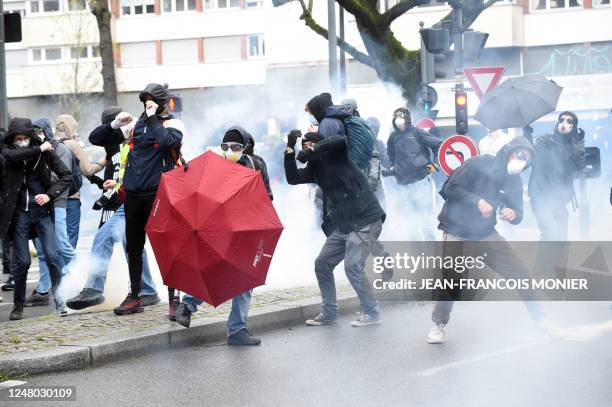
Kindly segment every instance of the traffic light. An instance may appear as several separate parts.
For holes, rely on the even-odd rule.
[[[455,95],[455,106],[456,128],[456,134],[460,135],[464,135],[468,133],[468,121],[467,98],[467,93],[462,90],[456,90]]]
[[[447,75],[441,65],[447,60],[445,54],[449,50],[449,32],[445,29],[427,29],[423,28],[420,30],[421,36],[421,71],[423,84],[435,83],[437,78],[445,78]]]
[[[167,105],[169,112],[173,114],[180,113],[182,112],[182,97],[178,95],[170,95],[168,100]]]

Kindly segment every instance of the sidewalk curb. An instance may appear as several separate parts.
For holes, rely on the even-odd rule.
[[[107,336],[101,338],[69,343],[53,348],[0,356],[0,374],[7,375],[39,374],[48,372],[81,369],[165,349],[189,345],[225,341],[226,333],[226,317],[211,317],[195,321],[188,330],[174,323],[170,323],[135,333],[125,333]],[[249,318],[249,328],[257,333],[277,328],[281,328],[303,323],[307,317],[315,316],[320,310],[320,298],[316,297],[252,309]],[[358,298],[353,296],[338,298],[339,313],[344,314],[353,312],[359,308]]]

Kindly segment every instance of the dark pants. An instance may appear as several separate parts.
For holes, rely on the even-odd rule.
[[[568,237],[568,221],[569,215],[567,209],[567,204],[553,199],[545,199],[531,198],[531,207],[541,233],[540,240],[545,241],[567,241]]]
[[[133,298],[139,297],[140,292],[141,281],[143,264],[142,257],[146,239],[145,227],[155,199],[155,194],[149,195],[137,195],[126,193],[125,211],[126,225],[126,250],[128,257],[128,262],[131,285],[131,293]]]
[[[460,245],[461,239],[445,232],[442,239],[449,244],[444,245],[444,256],[450,255],[454,257],[460,255],[470,255],[470,247],[476,250],[472,255],[486,252],[484,263],[502,277],[510,279],[520,279],[529,277],[529,273],[520,258],[502,236],[496,232],[477,242],[466,242],[466,246]],[[438,325],[444,325],[448,323],[454,302],[452,298],[459,298],[461,293],[456,291],[451,293],[445,292],[438,296],[441,300],[435,301],[431,319]],[[528,291],[524,293],[521,289],[519,294],[533,320],[538,321],[545,317],[545,313],[540,303],[536,301],[534,294]],[[451,276],[456,276],[456,272],[451,272]]]
[[[27,274],[31,264],[31,260],[28,241],[29,242],[32,230],[36,233],[41,243],[50,275],[53,295],[56,306],[63,304],[62,298],[58,298],[57,290],[60,284],[62,276],[59,264],[59,259],[53,223],[50,216],[46,214],[38,218],[25,211],[17,210],[14,215],[12,221],[12,260],[15,286],[14,293],[14,304],[22,304],[25,302]]]
[[[2,258],[3,274],[11,274],[11,241],[10,236],[8,233],[2,241]]]

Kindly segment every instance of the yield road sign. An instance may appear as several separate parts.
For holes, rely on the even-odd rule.
[[[445,140],[441,145],[438,152],[438,163],[440,164],[440,168],[448,175],[470,158],[478,155],[478,151],[475,142],[470,137],[462,135],[454,135]]]
[[[493,67],[472,67],[464,68],[464,73],[466,78],[479,98],[480,100],[484,95],[484,94],[495,87],[499,82],[506,68],[502,66],[495,66]]]

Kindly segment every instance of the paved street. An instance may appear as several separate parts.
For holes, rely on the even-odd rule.
[[[393,405],[416,406],[571,406],[608,407],[612,396],[612,314],[607,303],[565,303],[552,306],[552,318],[560,324],[565,340],[553,340],[537,332],[520,303],[462,303],[457,305],[448,329],[448,342],[443,345],[427,345],[424,340],[429,328],[430,305],[418,306],[394,304],[383,307],[383,325],[365,328],[351,328],[348,316],[335,326],[319,327],[300,326],[261,334],[264,343],[258,348],[231,348],[221,344],[209,346],[181,348],[117,362],[90,369],[22,378],[30,386],[77,386],[77,402],[64,405],[102,406],[121,405],[277,406],[381,406]],[[4,404],[26,406],[27,402]]]

